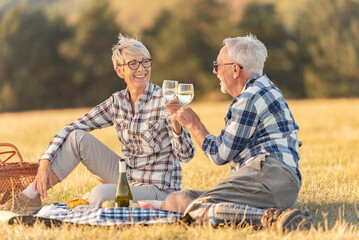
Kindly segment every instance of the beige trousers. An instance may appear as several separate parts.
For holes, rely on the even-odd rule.
[[[61,181],[67,177],[81,161],[84,165],[102,184],[95,187],[91,192],[89,199],[90,204],[101,205],[104,200],[114,200],[116,187],[119,175],[119,156],[96,138],[86,131],[76,130],[71,132],[61,149],[60,149],[51,163],[51,169]],[[160,200],[164,201],[168,194],[174,192],[172,189],[165,190],[161,190],[154,185],[146,184],[132,184],[131,188],[134,202],[141,200]]]

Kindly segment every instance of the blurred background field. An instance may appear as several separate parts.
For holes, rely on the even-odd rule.
[[[4,233],[4,239],[35,239],[39,238],[50,239],[64,239],[87,238],[110,239],[120,238],[129,239],[270,239],[357,239],[359,235],[359,187],[359,146],[359,114],[359,99],[346,99],[326,100],[319,100],[289,100],[289,105],[300,128],[298,135],[303,144],[300,150],[301,157],[300,166],[304,181],[299,196],[299,208],[308,209],[314,218],[315,228],[309,232],[300,232],[283,235],[272,231],[254,231],[250,229],[237,229],[229,227],[222,229],[213,229],[209,227],[187,227],[180,225],[148,226],[139,226],[117,229],[64,227],[59,229],[45,229],[40,225],[33,228],[28,228],[20,226],[11,227],[0,224],[0,232]],[[74,120],[90,109],[84,108],[74,109],[35,111],[31,111],[19,113],[6,113],[0,114],[0,142],[11,142],[17,146],[26,161],[36,162],[46,147],[49,141],[65,124]],[[184,171],[183,188],[192,188],[204,190],[212,187],[225,178],[230,174],[229,166],[218,167],[207,159],[196,144],[196,153],[194,158],[190,163],[182,164]],[[59,185],[49,192],[49,196],[43,203],[65,202],[71,197],[79,197],[99,183],[83,166],[79,165],[73,173]],[[210,132],[218,135],[224,123],[224,118],[229,101],[218,103],[211,102],[190,104],[198,113]],[[97,130],[92,133],[117,153],[121,154],[120,147],[113,128],[107,128],[102,130]]]
[[[137,36],[149,49],[154,60],[151,80],[155,83],[161,85],[164,79],[175,79],[181,82],[189,82],[195,85],[195,101],[213,100],[229,100],[228,96],[221,94],[218,90],[218,80],[212,72],[212,63],[216,58],[223,39],[253,33],[267,45],[269,57],[265,65],[264,71],[269,77],[283,92],[286,98],[296,99],[311,98],[348,98],[359,97],[359,0],[303,0],[299,1],[287,0],[154,0],[120,0],[0,0],[0,112],[56,108],[91,107],[106,99],[112,93],[125,87],[124,82],[115,74],[111,60],[111,48],[117,41],[117,37],[120,32],[133,37]]]

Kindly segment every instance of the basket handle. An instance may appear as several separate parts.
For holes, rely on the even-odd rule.
[[[8,151],[6,151],[0,152],[0,156],[2,154],[10,154],[10,156],[9,156],[4,160],[2,161],[0,158],[0,166],[4,166],[6,162],[7,161],[15,155],[17,154],[20,160],[20,166],[24,165],[23,164],[23,159],[19,151],[13,144],[7,143],[0,143],[0,147],[9,147],[13,149],[14,150]]]

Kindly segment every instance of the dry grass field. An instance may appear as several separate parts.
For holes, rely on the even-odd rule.
[[[225,227],[216,230],[209,226],[194,226],[188,227],[180,224],[147,226],[140,225],[122,228],[82,227],[66,226],[55,228],[47,228],[42,225],[38,224],[33,227],[17,226],[10,226],[0,223],[0,229],[1,239],[133,239],[261,239],[359,239],[359,139],[359,99],[339,99],[337,100],[303,100],[289,101],[289,105],[300,128],[299,137],[303,144],[300,150],[301,157],[300,166],[303,177],[303,185],[300,192],[298,208],[309,210],[314,219],[315,228],[309,231],[295,232],[284,234],[270,230],[256,231],[250,228],[243,228]],[[40,156],[53,136],[67,123],[76,119],[90,109],[70,109],[66,110],[57,110],[37,111],[18,113],[0,113],[0,142],[9,142],[15,144],[19,149],[26,161],[35,162]],[[183,164],[184,173],[183,188],[209,189],[230,174],[229,166],[218,167],[207,159],[196,144],[197,151],[193,160],[187,164]],[[49,197],[43,201],[44,206],[55,202],[65,202],[72,197],[78,197],[90,190],[99,182],[81,165],[66,179],[49,192]],[[196,103],[190,104],[198,113],[210,132],[215,134],[219,133],[224,124],[224,118],[229,102],[222,103]],[[120,147],[113,128],[99,130],[92,133],[116,152],[120,154]]]

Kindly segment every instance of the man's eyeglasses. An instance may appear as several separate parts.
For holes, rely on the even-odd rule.
[[[120,66],[128,65],[128,66],[131,70],[135,70],[138,69],[138,68],[141,63],[144,68],[148,68],[151,67],[153,60],[152,58],[148,58],[141,61],[137,61],[137,60],[130,61],[124,64],[120,64]]]
[[[223,65],[232,65],[237,63],[223,63],[221,64],[216,61],[213,62],[214,67],[214,71],[217,72],[218,72],[218,66]],[[238,66],[241,68],[239,69],[243,69],[243,66],[242,66],[238,64]]]

